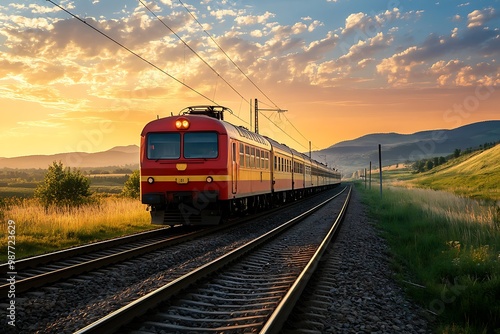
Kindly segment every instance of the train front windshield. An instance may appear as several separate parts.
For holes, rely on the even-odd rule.
[[[217,133],[213,132],[193,132],[184,134],[184,158],[216,158],[218,155],[218,150]]]
[[[188,159],[191,158],[218,158],[218,137],[216,132],[190,132],[183,134],[183,157]],[[161,159],[179,159],[181,154],[181,133],[149,133],[147,140],[148,147],[147,154],[148,159],[156,160]]]
[[[150,133],[148,136],[148,144],[147,157],[154,160],[161,159],[176,159],[180,158],[180,146],[181,138],[179,133]]]

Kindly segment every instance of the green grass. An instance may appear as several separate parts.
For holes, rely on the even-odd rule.
[[[401,280],[413,282],[425,286],[423,289],[402,283],[410,296],[428,310],[436,314],[438,322],[436,333],[493,333],[500,328],[500,222],[496,208],[481,204],[474,200],[457,197],[449,193],[430,190],[395,188],[384,189],[382,200],[377,188],[366,190],[362,184],[357,184],[363,195],[363,201],[369,205],[371,215],[377,219],[381,234],[387,241],[393,255],[393,266]]]
[[[9,198],[10,197],[20,197],[24,198],[33,197],[34,191],[34,189],[32,188],[17,187],[11,186],[7,186],[5,187],[0,187],[0,196]]]
[[[410,184],[420,187],[424,187],[433,189],[450,191],[458,195],[481,199],[500,201],[500,145],[497,145],[490,149],[476,152],[462,156],[457,159],[452,160],[427,172],[419,174],[414,174]]]
[[[156,228],[158,227],[151,224],[149,214],[143,204],[138,200],[116,196],[99,195],[98,204],[94,204],[71,209],[66,208],[51,208],[47,211],[34,199],[11,198],[0,202],[0,239],[5,246],[7,244],[8,220],[15,220],[15,245],[16,259],[32,256],[83,244],[125,235]],[[7,262],[7,252],[0,252],[0,262]]]
[[[108,174],[90,174],[91,188],[96,203],[73,209],[63,208],[52,208],[45,210],[33,197],[34,191],[38,183],[42,181],[47,171],[39,169],[20,170],[2,169],[0,173],[0,238],[2,245],[7,245],[8,220],[15,220],[15,245],[16,259],[37,255],[70,247],[120,236],[155,228],[150,222],[150,218],[145,206],[139,201],[118,196],[129,176],[123,173]],[[7,252],[0,252],[0,261],[4,263],[7,259]]]

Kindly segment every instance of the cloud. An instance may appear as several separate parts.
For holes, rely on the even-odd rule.
[[[396,84],[404,84],[422,79],[424,73],[428,71],[432,65],[425,65],[430,61],[469,51],[473,51],[486,56],[491,55],[500,48],[500,42],[496,31],[476,27],[465,31],[461,35],[455,29],[451,36],[439,36],[432,33],[422,44],[409,47],[405,50],[390,57],[383,59],[377,66],[377,72],[386,76],[389,83]],[[463,75],[461,80],[450,81],[444,77],[440,76],[437,80],[438,83],[454,83],[458,85],[467,85],[466,82],[472,82],[472,76],[467,77]],[[498,68],[497,72],[492,74],[493,79],[497,74]]]
[[[437,81],[440,86],[476,86],[479,84],[487,86],[492,86],[500,84],[500,65],[483,62],[476,65],[468,65],[463,61],[456,59],[447,62],[442,60],[435,63],[431,66],[429,73],[437,77]]]
[[[275,14],[274,14],[267,11],[264,14],[260,15],[240,15],[235,18],[235,21],[238,26],[245,26],[259,24],[265,24],[270,19],[275,17]]]
[[[347,54],[342,56],[338,59],[339,63],[357,62],[363,59],[371,57],[377,52],[388,48],[392,43],[394,39],[391,35],[384,35],[381,31],[375,36],[366,40],[361,40],[356,44],[352,46]]]
[[[64,124],[62,123],[45,120],[40,120],[38,121],[21,121],[17,123],[20,125],[30,127],[53,128],[59,128],[63,127]]]
[[[350,14],[345,21],[345,27],[340,31],[344,35],[349,35],[356,34],[361,40],[365,36],[369,37],[375,35],[382,30],[387,23],[390,23],[398,19],[404,19],[406,20],[412,17],[419,17],[423,12],[410,12],[402,14],[397,7],[391,10],[387,10],[384,12],[371,16],[362,12]]]
[[[219,9],[217,10],[212,10],[210,13],[210,15],[218,19],[218,20],[222,20],[227,16],[236,17],[238,16],[238,12],[234,10],[230,9]]]
[[[489,21],[493,19],[498,18],[499,16],[495,9],[491,7],[480,10],[475,10],[472,12],[468,14],[468,22],[467,27],[470,28],[482,27],[483,26]]]

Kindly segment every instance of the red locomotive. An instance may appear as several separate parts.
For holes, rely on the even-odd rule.
[[[254,210],[264,209],[276,204],[299,198],[311,193],[340,184],[340,174],[303,154],[271,139],[223,121],[223,113],[230,109],[220,106],[195,106],[186,108],[178,115],[155,120],[147,124],[142,131],[140,156],[141,170],[141,193],[142,203],[147,204],[150,210],[153,224],[176,225],[205,225],[218,224],[223,216]]]

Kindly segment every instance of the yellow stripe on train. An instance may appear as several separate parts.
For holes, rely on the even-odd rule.
[[[141,182],[146,182],[150,183],[157,182],[174,182],[178,183],[199,182],[206,182],[207,178],[211,177],[213,181],[221,182],[222,181],[231,181],[231,175],[166,175],[168,176],[162,175],[153,175],[151,176],[141,176]]]

